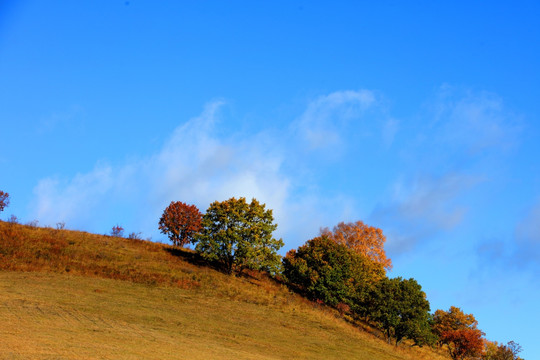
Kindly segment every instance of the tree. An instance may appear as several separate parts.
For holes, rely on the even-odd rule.
[[[433,324],[432,326],[433,332],[439,339],[439,345],[442,345],[446,343],[443,338],[443,334],[451,331],[470,328],[471,329],[477,329],[477,325],[478,323],[472,314],[466,314],[458,307],[451,306],[448,311],[440,310],[436,310],[433,316]]]
[[[376,264],[388,270],[392,268],[391,260],[385,256],[384,245],[386,239],[381,229],[364,224],[361,220],[354,223],[345,223],[341,222],[333,228],[333,232],[327,228],[321,229],[321,234],[366,256]]]
[[[416,344],[420,345],[430,342],[429,322],[430,318],[430,305],[421,287],[414,279],[404,280],[400,277],[391,279],[385,278],[377,283],[371,292],[368,299],[368,310],[370,320],[374,321],[383,332],[389,344],[392,337],[395,338],[395,344],[397,345],[405,338],[412,339]]]
[[[249,205],[243,197],[238,199],[234,198],[221,202],[216,201],[211,204],[202,220],[202,231],[196,235],[196,250],[207,260],[220,262],[230,275],[235,268],[241,270],[245,268],[268,271],[274,273],[278,270],[281,257],[276,253],[284,244],[281,239],[277,240],[272,237],[273,231],[277,228],[277,224],[273,224],[272,209],[265,210],[265,204],[261,204],[254,198]]]
[[[472,314],[465,314],[461,309],[457,307],[451,306],[448,311],[436,310],[433,317],[433,330],[436,335],[441,336],[443,332],[453,330],[468,328],[476,329],[478,323]]]
[[[189,205],[179,201],[175,202],[173,201],[164,211],[159,222],[159,228],[163,234],[167,234],[169,238],[175,246],[183,246],[194,241],[194,237],[201,229],[202,214],[195,205]]]
[[[462,360],[468,358],[475,358],[482,355],[484,346],[482,338],[483,334],[479,329],[467,328],[462,328],[462,329],[446,331],[442,333],[442,339],[448,346],[449,353],[453,360]]]
[[[0,212],[4,210],[4,208],[8,206],[9,204],[9,194],[0,190]]]
[[[470,357],[475,357],[482,354],[484,347],[482,336],[483,332],[477,328],[478,323],[472,314],[466,314],[458,307],[451,306],[448,311],[436,310],[433,316],[433,331],[439,338],[439,345],[446,344],[449,352],[452,359],[464,359]]]
[[[363,313],[363,299],[368,287],[384,276],[383,270],[374,278],[371,273],[371,267],[366,257],[353,251],[342,244],[339,244],[325,236],[320,236],[308,241],[296,250],[290,250],[283,260],[283,274],[289,283],[304,293],[312,300],[320,300],[329,305],[337,307],[340,303],[346,305],[356,313]]]

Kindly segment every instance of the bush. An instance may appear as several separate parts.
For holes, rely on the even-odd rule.
[[[118,225],[112,227],[110,235],[114,237],[123,237],[124,228]]]
[[[0,190],[0,212],[4,210],[4,208],[8,206],[9,204],[9,194]]]

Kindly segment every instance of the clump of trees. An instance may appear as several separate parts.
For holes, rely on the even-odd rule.
[[[291,249],[282,260],[277,252],[283,245],[283,241],[271,236],[277,227],[271,211],[254,199],[249,203],[243,198],[232,198],[225,201],[214,201],[203,216],[194,205],[188,205],[181,202],[172,202],[165,210],[159,222],[159,229],[169,237],[175,246],[183,246],[189,243],[195,244],[195,249],[204,259],[219,263],[228,274],[245,269],[263,270],[275,274],[281,273],[283,280],[292,288],[319,304],[324,304],[336,308],[339,312],[367,322],[379,329],[387,341],[398,345],[407,339],[415,346],[438,346],[446,349],[452,359],[521,360],[517,355],[521,350],[520,345],[512,341],[505,345],[487,341],[472,314],[465,314],[461,309],[452,306],[448,311],[438,310],[431,314],[430,304],[416,279],[388,278],[385,272],[393,267],[391,261],[386,255],[384,248],[386,239],[382,230],[359,221],[352,223],[340,223],[331,230],[327,228],[321,229],[320,236],[313,238],[297,249]]]
[[[325,228],[321,230],[320,236],[308,241],[297,249],[290,250],[283,259],[283,276],[289,285],[312,300],[335,308],[341,313],[348,313],[354,317],[364,320],[379,329],[389,343],[393,342],[397,346],[406,339],[411,343],[418,346],[438,346],[446,349],[452,359],[518,360],[517,355],[522,348],[512,341],[506,345],[494,344],[483,339],[484,334],[477,326],[477,322],[472,314],[466,314],[458,307],[451,307],[448,311],[438,310],[431,314],[429,301],[416,279],[388,278],[385,271],[391,269],[391,262],[384,250],[385,237],[381,230],[358,221],[353,223],[340,223],[331,230]]]
[[[290,250],[283,260],[283,275],[293,287],[304,293],[307,297],[313,300],[320,300],[329,305],[335,307],[339,304],[346,304],[355,314],[362,313],[365,297],[371,285],[384,276],[384,272],[381,267],[377,277],[372,276],[373,271],[371,262],[362,255],[352,251],[342,244],[338,243],[324,235],[310,240],[296,250]]]
[[[233,197],[224,201],[214,201],[203,216],[194,205],[189,205],[179,202],[172,202],[164,212],[160,220],[159,227],[162,232],[167,234],[175,246],[183,246],[191,242],[196,245],[195,249],[204,259],[219,263],[228,274],[245,269],[263,270],[275,274],[279,271],[281,258],[277,252],[284,244],[281,239],[275,239],[272,235],[278,224],[274,224],[273,211],[253,198],[249,204],[244,197],[237,199]]]
[[[435,341],[430,326],[430,306],[421,287],[414,279],[404,280],[400,278],[390,279],[386,277],[386,270],[391,267],[391,262],[386,256],[384,249],[385,238],[381,230],[358,221],[354,223],[340,223],[331,231],[327,228],[321,230],[321,236],[308,241],[296,250],[290,250],[283,260],[283,274],[289,284],[312,300],[321,301],[337,309],[345,305],[354,317],[367,320],[381,330],[388,342],[394,339],[396,345],[406,338],[413,340],[418,345],[430,344]]]

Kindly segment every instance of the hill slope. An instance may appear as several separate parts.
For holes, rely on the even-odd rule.
[[[446,359],[428,349],[396,348],[348,323],[332,310],[321,308],[292,293],[284,286],[257,273],[236,277],[227,276],[206,266],[200,266],[198,256],[187,250],[180,251],[162,244],[69,231],[30,227],[0,222],[0,355],[12,359],[212,359],[368,359],[372,360],[401,359]]]

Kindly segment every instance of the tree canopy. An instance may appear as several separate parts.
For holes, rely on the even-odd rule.
[[[337,225],[331,231],[327,228],[321,229],[321,234],[366,256],[376,264],[388,270],[392,268],[391,260],[387,258],[384,249],[384,245],[386,238],[381,229],[367,225],[361,221],[347,223],[341,222]]]
[[[478,323],[472,314],[466,314],[458,307],[451,306],[448,311],[439,310],[435,311],[433,318],[433,331],[439,338],[439,344],[447,344],[450,356],[454,359],[463,359],[478,356],[483,352],[484,345],[482,337],[483,335],[482,331],[477,328]]]
[[[254,198],[249,205],[243,197],[238,199],[234,198],[222,202],[216,201],[211,204],[202,220],[202,228],[200,233],[196,235],[196,249],[205,259],[220,262],[228,273],[232,273],[234,269],[241,269],[246,268],[269,271],[274,273],[278,270],[281,257],[276,253],[284,244],[282,240],[273,238],[272,234],[278,225],[273,223],[274,219],[270,209],[265,209],[265,204],[261,204]]]
[[[202,215],[198,208],[194,205],[189,205],[179,201],[175,202],[173,201],[164,211],[159,222],[159,228],[163,234],[167,234],[169,238],[175,246],[183,246],[194,241],[194,235],[201,230]]]
[[[354,312],[361,312],[361,306],[368,286],[384,276],[383,269],[375,278],[371,276],[371,266],[367,258],[353,251],[342,244],[337,243],[325,236],[320,236],[308,241],[296,250],[290,250],[283,260],[283,273],[287,280],[313,300],[320,300],[329,305],[336,306],[341,303],[348,305]]]
[[[413,279],[405,280],[400,277],[391,279],[385,278],[377,283],[370,295],[368,304],[369,318],[377,324],[383,332],[389,343],[391,338],[395,338],[396,345],[400,343],[405,337],[413,340],[420,345],[425,343],[429,343],[430,329],[429,323],[430,315],[430,305],[425,295],[417,281]]]

